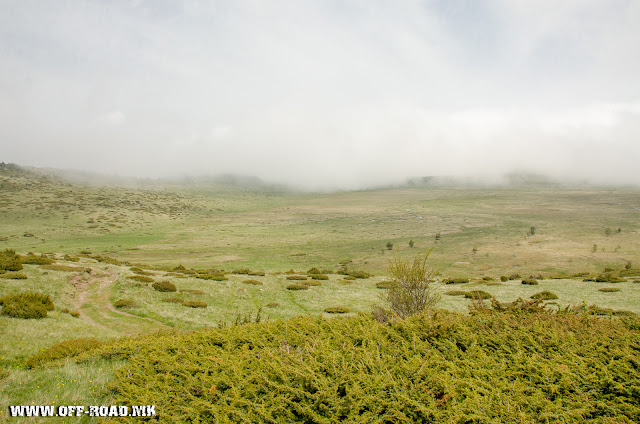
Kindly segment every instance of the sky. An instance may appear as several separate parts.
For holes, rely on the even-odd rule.
[[[0,162],[151,178],[190,175],[242,174],[299,187],[345,189],[397,182],[412,176],[495,175],[513,172],[530,172],[610,184],[640,184],[640,20],[640,0],[226,0],[45,1],[1,0],[0,5]]]

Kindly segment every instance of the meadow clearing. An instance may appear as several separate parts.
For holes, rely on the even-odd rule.
[[[476,328],[468,309],[473,303],[464,293],[480,290],[503,304],[551,291],[546,310],[556,311],[573,306],[629,335],[626,356],[639,340],[633,319],[640,310],[640,189],[629,187],[564,186],[540,181],[500,186],[429,184],[346,192],[318,193],[291,192],[278,187],[223,184],[138,182],[136,187],[73,184],[43,173],[5,165],[0,168],[0,251],[15,251],[23,263],[21,270],[0,273],[0,297],[29,291],[48,294],[55,306],[44,319],[20,319],[0,315],[0,369],[0,420],[8,419],[6,404],[109,404],[126,401],[121,371],[133,363],[163,354],[157,345],[140,348],[150,334],[168,346],[225,330],[226,337],[257,338],[250,328],[270,328],[274,335],[289,319],[302,320],[300,326],[336,333],[320,320],[343,315],[348,317],[343,325],[361,327],[375,304],[381,304],[387,267],[391,258],[410,258],[433,247],[429,262],[438,272],[433,283],[441,297],[437,307],[443,315],[431,321],[458,322],[460,328]],[[50,347],[75,338],[115,343],[90,359],[73,360],[69,357],[99,348],[78,348],[78,352],[37,357]],[[315,422],[339,418],[347,405],[325,415],[302,411],[288,419]],[[435,407],[447,402],[463,389],[431,388]],[[222,421],[240,422],[236,403],[230,402]],[[167,405],[165,419],[180,422],[180,412]],[[621,408],[610,416],[635,417],[636,410]],[[126,346],[137,345],[147,356],[134,358]],[[277,407],[258,419],[268,422],[278,416]],[[239,343],[233,343],[220,356],[232,355]],[[189,396],[202,398],[199,384]],[[567,423],[579,418],[558,413]],[[207,413],[191,411],[206,421]],[[131,388],[130,396],[146,396]],[[596,407],[598,418],[607,414]],[[309,356],[307,348],[296,352]],[[576,329],[588,324],[575,322]],[[536,284],[522,284],[532,278]]]

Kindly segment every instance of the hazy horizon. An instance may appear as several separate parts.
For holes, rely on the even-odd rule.
[[[221,2],[135,0],[131,1],[73,3],[5,1],[0,6],[0,161],[26,165],[149,178],[228,174],[256,176],[264,181],[314,189],[346,189],[393,183],[420,176],[497,175],[521,171],[606,184],[640,184],[640,26],[640,3],[620,0],[567,0],[553,3],[505,0],[397,2],[373,1]]]

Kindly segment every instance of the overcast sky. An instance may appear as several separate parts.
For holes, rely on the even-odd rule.
[[[593,179],[601,183],[640,183],[640,0],[479,0],[395,1],[365,0],[91,1],[1,0],[0,5],[0,160],[25,165],[90,170],[102,173],[149,177],[229,173],[254,175],[267,180],[311,187],[354,187],[425,175],[496,174],[517,170]]]

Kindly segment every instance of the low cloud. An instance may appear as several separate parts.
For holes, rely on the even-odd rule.
[[[29,165],[71,168],[146,177],[230,173],[255,175],[267,180],[314,188],[350,188],[396,182],[413,176],[493,174],[522,170],[607,183],[640,183],[640,123],[640,26],[640,5],[636,2],[596,0],[559,2],[548,8],[538,2],[515,2],[504,0],[402,2],[213,2],[184,1],[167,3],[143,0],[69,6],[53,3],[4,2],[0,7],[0,155],[3,160]]]

